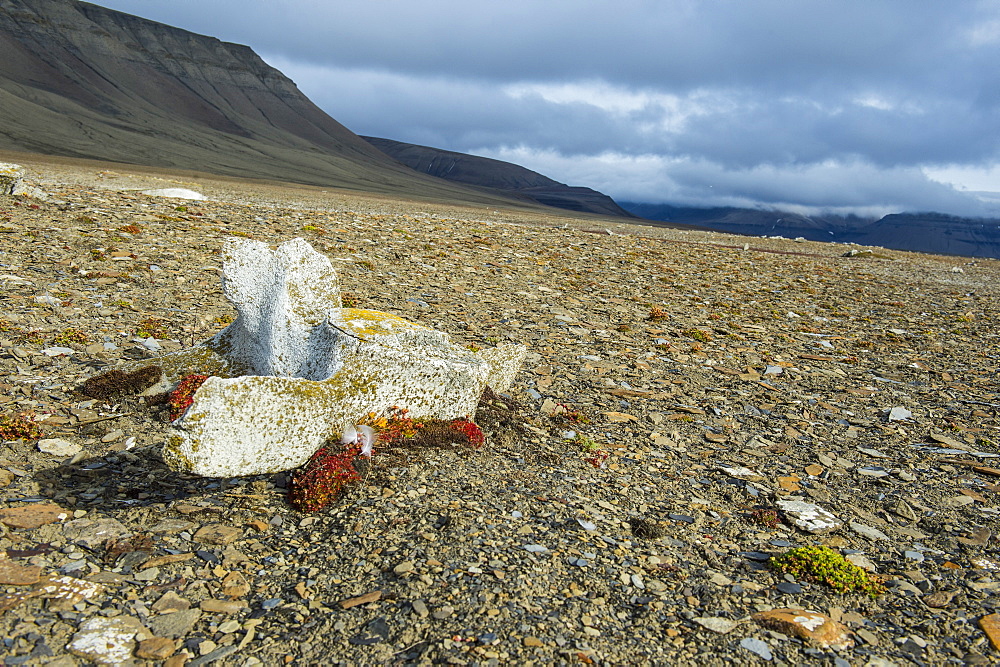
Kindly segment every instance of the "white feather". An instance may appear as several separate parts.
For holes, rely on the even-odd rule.
[[[344,429],[341,440],[341,443],[346,445],[358,443],[358,433],[354,424],[350,424]]]
[[[371,426],[364,425],[357,428],[357,441],[361,447],[361,454],[370,457],[372,454],[373,447],[377,438],[377,435],[375,431]]]

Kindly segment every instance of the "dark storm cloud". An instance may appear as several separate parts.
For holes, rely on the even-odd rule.
[[[492,156],[517,156],[520,163],[559,180],[602,189],[615,196],[646,200],[866,209],[938,210],[967,214],[990,213],[979,197],[931,179],[954,180],[1000,164],[1000,6],[997,2],[779,1],[673,1],[510,0],[500,3],[458,1],[349,0],[333,3],[310,0],[106,0],[100,4],[230,41],[246,43],[287,74],[320,106],[356,132]],[[1000,190],[979,177],[968,190]]]
[[[231,40],[300,61],[351,68],[378,68],[423,76],[440,75],[506,81],[527,79],[560,80],[597,77],[637,86],[668,86],[682,90],[707,86],[759,85],[800,87],[829,81],[838,86],[853,78],[886,82],[904,78],[919,86],[918,73],[932,79],[943,67],[942,59],[971,58],[960,31],[974,26],[984,12],[973,3],[928,3],[861,1],[664,2],[660,0],[587,1],[583,0],[510,0],[500,3],[441,0],[410,2],[402,0],[343,0],[339,2],[277,0],[192,2],[181,0],[109,0],[101,4]]]

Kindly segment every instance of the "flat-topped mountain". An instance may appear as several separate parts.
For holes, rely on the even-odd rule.
[[[217,174],[277,180],[459,202],[512,205],[517,203],[494,192],[475,190],[413,171],[370,145],[318,108],[283,74],[267,64],[248,48],[83,2],[60,0],[0,0],[0,149],[203,171]]]
[[[527,168],[508,162],[382,138],[363,136],[364,139],[380,150],[415,170],[447,180],[512,195],[549,206],[576,211],[623,217],[635,217],[616,203],[611,197],[590,188],[563,184]]]
[[[1000,220],[965,218],[938,213],[905,213],[888,215],[873,223],[850,234],[849,241],[865,245],[874,245],[897,249],[977,257],[1000,258]]]

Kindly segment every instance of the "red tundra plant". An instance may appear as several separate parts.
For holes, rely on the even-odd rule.
[[[193,402],[193,395],[208,378],[206,375],[192,374],[184,377],[173,391],[169,395],[170,416],[171,420],[175,420],[179,418]]]
[[[289,502],[295,509],[305,512],[317,512],[340,498],[347,486],[361,479],[353,464],[354,458],[362,454],[359,446],[353,446],[338,451],[339,443],[318,450],[305,465],[294,473],[291,479],[289,494]]]

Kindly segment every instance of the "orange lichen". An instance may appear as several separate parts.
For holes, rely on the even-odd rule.
[[[0,415],[0,440],[16,440],[20,439],[33,440],[40,438],[43,434],[35,421],[32,414],[25,412],[13,416],[5,415]]]

